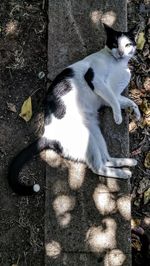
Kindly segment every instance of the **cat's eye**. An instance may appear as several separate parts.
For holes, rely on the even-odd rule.
[[[132,43],[129,43],[124,46],[126,47],[128,47],[132,46]]]

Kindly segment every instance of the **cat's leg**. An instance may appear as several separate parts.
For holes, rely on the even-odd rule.
[[[105,85],[99,78],[95,77],[94,78],[92,82],[94,87],[94,92],[99,96],[112,108],[114,119],[116,123],[117,124],[121,124],[122,120],[122,117],[120,104],[117,98],[114,94],[112,90]]]
[[[110,157],[109,162],[108,160],[105,164],[105,166],[110,167],[125,167],[123,166],[129,167],[133,167],[137,165],[137,160],[130,158],[116,158]]]
[[[98,174],[106,177],[118,178],[123,179],[127,179],[131,177],[132,175],[131,171],[128,169],[120,168],[122,169],[107,167],[108,166],[103,166],[103,168],[99,169],[99,170]]]
[[[99,127],[98,123],[90,121],[89,125],[88,126],[89,130],[93,136],[93,139],[94,137],[98,150],[99,148],[99,153],[101,154],[101,158],[104,165],[108,160],[109,162],[110,157],[107,147],[107,145],[100,128]]]
[[[116,158],[110,157],[107,147],[107,146],[106,142],[98,125],[99,124],[94,123],[90,123],[89,125],[89,129],[95,139],[97,147],[98,148],[101,155],[101,159],[104,166],[109,167],[124,167],[122,166],[132,167],[136,165],[137,163],[138,162],[134,159],[128,158]]]
[[[90,135],[89,141],[87,149],[86,158],[86,163],[91,170],[96,174],[101,175],[108,177],[112,177],[117,178],[126,179],[131,177],[131,171],[127,169],[117,169],[108,167],[105,165],[104,165],[101,154],[96,141],[93,135]]]
[[[124,96],[119,96],[119,101],[122,109],[125,109],[129,107],[133,110],[136,118],[136,120],[140,120],[141,116],[138,106],[130,99]]]

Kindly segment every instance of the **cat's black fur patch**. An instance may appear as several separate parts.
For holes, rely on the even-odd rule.
[[[15,193],[22,195],[31,195],[35,193],[33,187],[34,184],[28,185],[25,184],[21,182],[21,181],[18,177],[21,170],[24,164],[29,161],[36,155],[37,155],[42,151],[46,149],[51,149],[58,153],[58,154],[62,154],[63,153],[63,149],[61,145],[58,141],[52,141],[42,137],[38,139],[20,152],[12,161],[9,167],[8,176],[8,180],[9,184]]]
[[[45,124],[49,124],[51,120],[51,114],[54,114],[55,117],[59,119],[62,119],[64,116],[66,112],[66,108],[61,97],[63,96],[71,90],[71,85],[69,80],[67,79],[75,77],[74,76],[74,73],[72,69],[70,68],[66,68],[56,77],[50,86],[47,93],[45,103],[44,102],[45,108]]]
[[[94,72],[92,68],[89,68],[85,74],[84,77],[87,83],[93,92],[94,89],[94,86],[92,82],[92,81],[94,77]]]
[[[114,48],[118,48],[118,38],[122,36],[123,35],[127,36],[132,42],[134,46],[135,44],[136,46],[135,38],[135,34],[132,33],[132,30],[128,32],[124,32],[116,31],[108,26],[109,25],[104,24],[105,29],[107,34],[106,44],[108,48],[112,49]]]
[[[51,141],[50,144],[50,149],[54,150],[56,153],[61,154],[63,153],[63,149],[60,143],[61,142],[55,141]]]

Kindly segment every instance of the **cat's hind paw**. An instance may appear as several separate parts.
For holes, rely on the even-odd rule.
[[[118,178],[123,179],[127,179],[131,178],[132,174],[132,172],[128,169],[125,168],[119,169],[107,167],[103,166],[105,167],[101,167],[103,168],[99,170],[98,174],[106,177]]]
[[[115,112],[114,117],[115,123],[119,125],[120,124],[122,123],[122,115],[120,114],[116,114]]]
[[[140,121],[141,117],[141,114],[139,109],[137,105],[133,108],[134,112],[136,121]]]
[[[130,158],[116,158],[110,157],[109,162],[108,160],[105,164],[106,167],[122,167],[126,166],[129,167],[133,167],[137,165],[137,160]]]

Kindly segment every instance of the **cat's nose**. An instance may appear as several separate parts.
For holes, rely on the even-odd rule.
[[[120,50],[118,52],[121,58],[123,56],[124,52]]]

